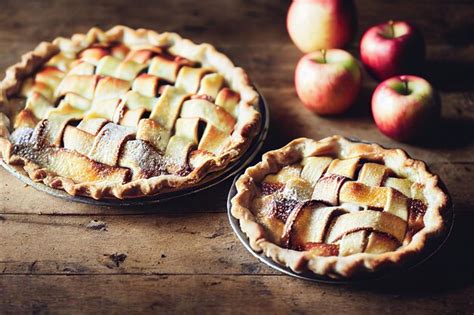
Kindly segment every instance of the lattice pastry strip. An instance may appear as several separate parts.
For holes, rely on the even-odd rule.
[[[284,186],[284,184],[292,179],[300,177],[301,171],[302,173],[302,167],[299,165],[290,165],[284,167],[278,172],[274,174],[270,174],[265,177],[262,182],[263,184],[267,184],[280,186]]]
[[[171,60],[167,58],[160,56],[155,56],[151,61],[148,70],[148,74],[150,74],[165,80],[171,83],[176,82],[179,69],[184,65],[189,64],[187,60],[183,59],[179,59]]]
[[[71,68],[68,72],[68,75],[91,75],[95,74],[95,65],[90,63],[86,61],[78,60],[78,61],[72,64],[71,63]]]
[[[72,126],[66,126],[63,136],[63,144],[66,149],[75,151],[86,156],[88,156],[92,148],[95,141],[95,137],[99,132],[108,122],[106,119],[98,118],[97,119],[83,120],[78,124],[77,128]]]
[[[40,119],[47,116],[49,112],[55,108],[43,95],[37,92],[32,92],[29,96],[26,102],[25,109],[27,111],[31,112],[33,116],[37,119]]]
[[[127,81],[110,77],[106,77],[99,80],[97,84],[92,102],[91,109],[85,114],[84,119],[88,119],[100,117],[113,121],[118,108],[119,108],[121,102],[121,98],[130,88],[130,83]]]
[[[396,250],[400,245],[399,241],[388,236],[384,233],[372,232],[366,239],[366,243],[364,251],[366,253],[376,254],[383,253]]]
[[[100,59],[95,72],[99,75],[112,77],[128,81],[134,80],[137,75],[148,66],[145,64],[137,63],[133,61],[129,61],[121,60],[112,56],[106,56]]]
[[[363,229],[355,232],[347,233],[343,236],[339,242],[338,251],[340,256],[347,256],[352,255],[357,253],[361,253],[366,251],[367,241],[368,236],[374,234],[367,229]]]
[[[64,77],[65,73],[54,67],[50,66],[44,68],[36,74],[35,78],[30,78],[25,81],[19,94],[24,97],[28,97],[35,92],[41,94],[44,98],[50,102],[53,102],[56,90],[59,85]]]
[[[164,174],[168,171],[167,166],[167,162],[162,155],[158,154],[149,143],[141,140],[131,140],[126,142],[122,149],[120,159],[118,165],[124,168],[128,168],[132,170],[133,180],[144,178],[144,179]]]
[[[56,92],[56,96],[60,97],[68,93],[73,93],[81,96],[87,99],[92,100],[94,97],[96,87],[100,77],[96,75],[67,75],[64,79],[59,86]]]
[[[169,157],[176,165],[184,165],[187,159],[188,154],[192,147],[196,146],[198,141],[197,137],[199,120],[198,118],[181,118],[177,120],[175,134],[171,137],[167,146],[165,156]]]
[[[237,93],[228,88],[222,88],[218,93],[215,101],[216,105],[220,106],[223,108],[235,118],[239,115],[238,108],[239,110],[240,95]]]
[[[159,78],[155,76],[143,73],[143,74],[139,75],[133,82],[132,91],[141,96],[150,97],[154,97],[158,94],[159,82]],[[148,109],[148,110],[152,110],[153,106]]]
[[[327,242],[332,243],[340,239],[345,235],[353,231],[362,230],[367,230],[381,232],[392,236],[400,242],[400,245],[404,238],[406,230],[406,222],[395,216],[385,212],[370,210],[366,210],[362,211],[349,213],[339,216],[332,225],[326,238]]]
[[[304,166],[301,175],[301,177],[309,182],[314,187],[331,162],[333,160],[329,157],[308,157],[302,160],[302,165]]]
[[[46,62],[45,66],[51,66],[56,68],[65,73],[71,68],[71,66],[75,61],[75,54],[71,53],[63,52],[61,52],[55,55]]]
[[[56,108],[49,111],[46,117],[48,124],[47,134],[46,138],[49,143],[56,146],[60,146],[64,129],[68,123],[72,120],[77,120],[82,118],[82,111],[78,110],[75,108],[67,104],[63,104],[62,106]]]
[[[120,157],[120,152],[123,145],[128,140],[133,138],[136,132],[131,128],[123,127],[112,123],[108,123],[99,132],[95,139],[90,152],[88,155],[92,160],[109,165],[113,166],[117,165]]]
[[[89,133],[93,135],[97,135],[102,128],[106,125],[108,121],[105,119],[101,118],[97,118],[95,119],[83,120],[78,124],[77,128]]]
[[[346,177],[347,178],[353,179],[356,171],[359,164],[360,158],[355,158],[339,160],[341,159],[334,159],[329,166],[326,172],[328,174],[334,174]]]
[[[387,167],[383,165],[375,163],[364,163],[359,171],[358,182],[362,183],[369,186],[374,186],[376,187],[381,186],[389,172]]]
[[[188,94],[181,91],[172,86],[166,86],[158,99],[154,98],[148,98],[153,107],[149,118],[140,120],[138,124],[137,134],[137,138],[148,141],[160,152],[165,152],[171,135],[172,130],[178,117],[183,102],[188,96]]]
[[[201,81],[203,77],[209,70],[202,68],[194,68],[186,66],[183,66],[179,71],[178,75],[176,79],[175,86],[178,89],[190,94],[197,94]]]
[[[92,105],[92,101],[77,94],[73,93],[66,93],[63,99],[60,104],[65,103],[71,105],[71,106],[84,112],[88,111],[91,107]]]
[[[257,219],[260,224],[262,224],[270,240],[280,245],[283,241],[284,236],[285,220],[280,220],[278,216],[279,212],[274,210],[282,203],[280,203],[272,197],[274,196],[267,195],[258,197],[252,200],[252,209],[259,209],[259,211],[255,213]]]
[[[300,177],[296,177],[294,178],[290,178],[286,183],[282,192],[283,196],[286,198],[294,200],[309,200],[312,194],[313,188],[309,182],[305,180]]]
[[[89,64],[96,66],[103,57],[105,57],[110,54],[110,50],[103,48],[105,47],[94,47],[83,50],[77,56],[79,59]]]
[[[288,246],[299,249],[304,249],[307,243],[324,243],[329,226],[334,218],[346,212],[346,211],[338,207],[328,207],[318,203],[308,203],[302,205],[291,213],[287,220],[286,220],[284,232],[285,245]]]
[[[172,129],[181,109],[181,106],[189,94],[178,89],[172,86],[166,86],[164,89],[162,94],[152,111],[149,118],[158,122],[162,126],[168,130]]]
[[[218,73],[211,73],[204,75],[204,76],[200,82],[199,90],[197,92],[198,95],[205,95],[209,97],[213,100],[215,100],[217,96],[224,84],[224,79],[222,75]],[[232,110],[226,110],[228,109],[225,110],[232,114]]]
[[[97,118],[104,118],[110,121],[113,121],[116,112],[120,105],[120,99],[116,98],[105,98],[103,99],[93,100],[91,106],[90,110],[85,113],[84,118],[85,120]]]
[[[399,191],[404,194],[404,195],[413,199],[419,199],[423,201],[425,201],[425,199],[423,195],[423,188],[422,186],[412,182],[409,180],[401,178],[388,177],[385,182],[383,186],[391,187]]]
[[[63,142],[64,148],[73,151],[75,151],[83,155],[87,156],[92,148],[94,141],[94,135],[87,132],[78,128],[71,126],[66,126],[63,136]]]
[[[224,109],[206,100],[202,99],[192,99],[184,102],[181,112],[181,117],[186,118],[192,118],[194,117],[199,118],[214,126],[220,130],[229,134],[233,129],[236,122],[234,118]]]

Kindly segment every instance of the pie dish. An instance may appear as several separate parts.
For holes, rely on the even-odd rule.
[[[208,44],[196,44],[173,33],[159,33],[144,29],[135,30],[124,26],[116,26],[106,32],[94,27],[86,34],[75,34],[71,39],[57,38],[50,43],[42,42],[35,50],[24,55],[19,63],[9,68],[0,86],[0,153],[4,161],[26,172],[30,178],[51,187],[64,190],[71,195],[80,195],[96,198],[132,198],[179,190],[194,185],[210,173],[224,169],[245,152],[258,130],[260,114],[257,108],[258,96],[243,69],[237,67],[224,55]]]
[[[386,149],[376,144],[354,142],[340,136],[333,136],[317,141],[305,138],[296,139],[283,148],[265,153],[261,162],[249,168],[236,181],[236,194],[231,201],[231,215],[239,221],[241,231],[247,235],[252,250],[262,253],[279,264],[301,273],[307,272],[334,278],[348,278],[374,274],[412,263],[433,249],[433,245],[438,244],[446,232],[451,212],[450,199],[437,175],[431,173],[424,162],[412,159],[401,149]]]

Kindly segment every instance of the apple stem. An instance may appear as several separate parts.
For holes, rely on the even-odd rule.
[[[394,26],[394,22],[393,20],[389,20],[389,23],[388,21],[391,37],[393,38],[395,37]]]
[[[323,57],[323,63],[324,63],[328,62],[326,60],[326,49],[321,49],[322,59]]]
[[[404,88],[404,94],[407,95],[409,94],[408,86],[408,82],[407,80],[403,80]]]

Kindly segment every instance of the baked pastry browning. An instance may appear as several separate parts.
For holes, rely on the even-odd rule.
[[[117,26],[105,32],[94,27],[86,34],[76,34],[71,39],[57,38],[51,43],[42,43],[33,51],[24,55],[21,62],[9,68],[0,88],[0,152],[5,162],[23,168],[32,179],[55,188],[63,189],[73,195],[79,194],[95,198],[114,197],[120,198],[144,196],[181,189],[196,183],[209,173],[224,169],[247,149],[259,126],[260,115],[257,109],[258,95],[250,84],[245,72],[236,66],[224,55],[208,44],[197,45],[173,33],[159,33],[143,29],[134,30],[123,26]]]
[[[256,251],[261,251],[273,260],[298,272],[309,270],[317,274],[333,277],[351,277],[409,263],[427,253],[446,231],[447,214],[451,211],[448,195],[443,191],[438,177],[429,172],[424,162],[410,159],[404,151],[397,149],[385,149],[378,145],[354,142],[339,136],[334,136],[317,141],[304,138],[296,139],[283,148],[264,154],[261,162],[247,170],[236,182],[237,194],[232,200],[231,214],[239,220],[241,229],[249,238],[251,247]]]

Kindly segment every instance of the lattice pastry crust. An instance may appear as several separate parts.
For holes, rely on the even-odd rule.
[[[249,238],[251,248],[262,252],[273,260],[298,272],[309,270],[315,273],[332,277],[350,277],[408,263],[425,253],[446,230],[446,219],[451,210],[449,198],[438,177],[429,172],[424,162],[411,159],[401,149],[384,149],[378,145],[352,142],[338,135],[317,141],[304,138],[297,139],[280,149],[264,154],[261,162],[247,170],[236,182],[237,194],[232,200],[232,215],[239,220],[241,229]]]
[[[197,45],[173,33],[159,33],[143,29],[134,30],[123,26],[117,26],[105,32],[95,27],[86,34],[75,34],[71,39],[57,38],[51,43],[42,42],[35,50],[24,55],[21,62],[9,68],[0,87],[0,153],[6,162],[23,168],[32,179],[75,195],[84,195],[98,199],[107,197],[128,198],[178,190],[197,183],[208,173],[224,169],[230,162],[236,160],[248,147],[258,128],[260,115],[257,109],[258,95],[250,84],[245,72],[236,66],[224,55],[208,44]]]

